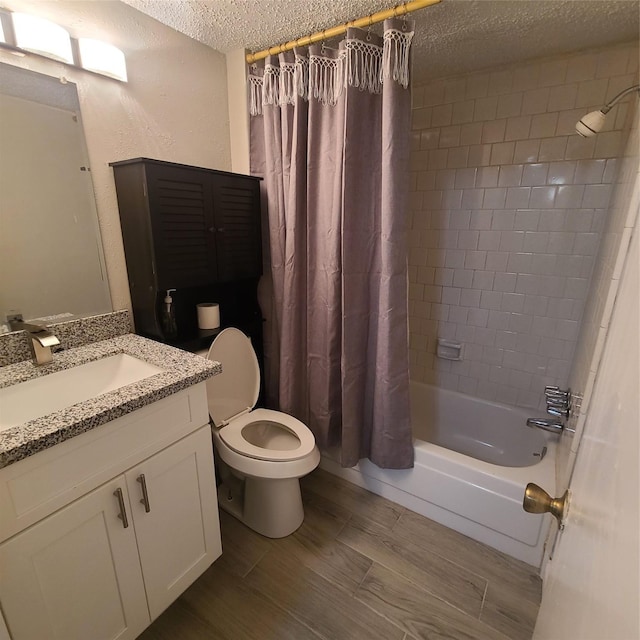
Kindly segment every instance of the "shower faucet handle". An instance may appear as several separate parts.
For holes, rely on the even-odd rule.
[[[547,386],[545,389],[545,397],[547,408],[547,413],[557,417],[569,418],[571,411],[571,389],[563,390],[556,386]]]
[[[570,407],[554,407],[547,405],[547,413],[553,416],[568,419],[570,416]]]
[[[568,398],[564,397],[547,397],[546,402],[547,406],[558,407],[563,407],[568,405]]]
[[[546,386],[544,392],[546,397],[560,397],[565,398],[570,395],[570,389],[563,390],[556,386]]]
[[[565,390],[545,388],[545,398],[553,400],[569,400],[571,397],[571,390],[569,389]]]

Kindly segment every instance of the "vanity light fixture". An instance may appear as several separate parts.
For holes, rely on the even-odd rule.
[[[83,68],[94,72],[112,77],[127,82],[127,73],[124,53],[116,47],[104,42],[88,38],[79,38],[78,42],[80,57],[80,64]]]
[[[64,27],[43,18],[19,12],[13,12],[0,8],[0,47],[15,55],[24,56],[27,52],[59,61],[69,65],[121,81],[127,82],[127,73],[124,53],[116,47],[105,42],[88,38],[73,38]]]
[[[16,43],[18,48],[58,60],[70,64],[74,64],[70,35],[64,28],[48,20],[19,12],[13,12],[12,17]]]

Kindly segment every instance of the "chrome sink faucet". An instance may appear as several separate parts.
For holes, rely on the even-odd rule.
[[[45,325],[33,324],[24,322],[21,315],[16,315],[7,317],[11,330],[16,331],[22,330],[28,332],[29,341],[34,364],[40,366],[51,362],[53,358],[52,347],[60,344],[59,340]]]

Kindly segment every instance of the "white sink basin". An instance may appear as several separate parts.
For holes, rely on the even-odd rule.
[[[0,389],[0,431],[52,413],[136,382],[164,371],[165,370],[126,354],[118,354],[8,387]]]

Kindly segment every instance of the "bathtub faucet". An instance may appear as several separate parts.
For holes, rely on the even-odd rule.
[[[561,434],[564,429],[564,424],[558,421],[548,419],[540,418],[529,418],[526,422],[527,426],[531,427],[535,427],[554,433]]]

